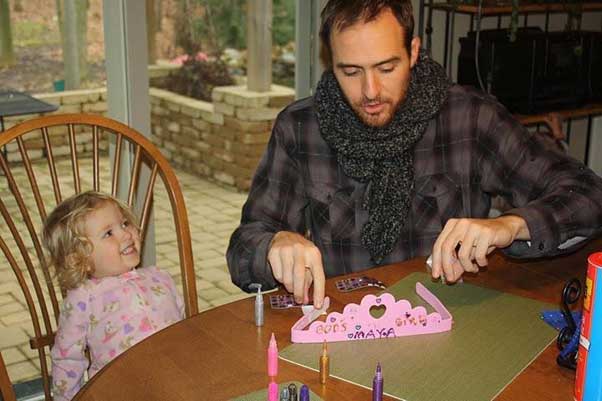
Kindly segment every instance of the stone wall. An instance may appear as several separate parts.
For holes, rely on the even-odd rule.
[[[270,92],[261,93],[248,91],[245,86],[231,86],[214,88],[212,103],[196,100],[167,91],[154,88],[150,89],[151,108],[152,140],[172,164],[196,175],[242,190],[248,189],[256,167],[269,139],[273,122],[282,108],[294,100],[294,89],[273,85]],[[55,113],[89,113],[107,115],[106,89],[70,91],[36,95],[40,99],[60,107]],[[29,156],[33,160],[45,157],[40,133],[34,133],[24,138]],[[69,151],[67,131],[51,132],[54,156],[68,155]],[[86,154],[92,152],[91,135],[78,135],[78,152]],[[35,114],[5,118],[6,129],[20,122],[36,117]],[[8,161],[18,161],[20,157],[16,143],[7,145]]]
[[[294,90],[286,87],[272,85],[272,91],[261,93],[248,91],[245,86],[231,86],[214,88],[211,103],[197,100],[182,96],[163,90],[151,88],[152,120],[152,139],[161,149],[172,164],[192,173],[243,190],[248,189],[256,167],[269,139],[273,122],[282,108],[294,100]]]
[[[79,90],[32,95],[36,98],[58,106],[58,110],[51,114],[86,113],[106,115],[108,109],[107,104],[106,88]],[[49,135],[52,146],[52,152],[55,157],[67,156],[70,152],[67,128],[57,128],[49,130]],[[30,160],[38,160],[44,158],[44,144],[40,132],[33,132],[23,137]],[[84,135],[77,134],[77,144],[78,154],[84,155],[92,153],[92,137],[89,133]],[[27,114],[27,115],[5,117],[5,130],[17,124],[42,115]],[[15,162],[21,159],[17,143],[13,141],[6,146],[7,158],[8,162]],[[106,143],[102,142],[101,147],[106,149]],[[85,128],[79,127],[80,132]]]

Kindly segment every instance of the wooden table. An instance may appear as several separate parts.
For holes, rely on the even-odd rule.
[[[300,311],[272,311],[266,303],[265,326],[258,328],[253,324],[254,299],[250,298],[215,308],[188,319],[157,333],[133,347],[104,368],[79,393],[75,400],[97,401],[114,400],[143,401],[159,401],[224,400],[250,393],[267,386],[266,367],[266,351],[271,331],[275,333],[281,349],[290,344],[290,328],[300,315]],[[525,261],[509,260],[498,254],[492,256],[489,267],[476,276],[466,277],[464,281],[551,303],[559,302],[560,294],[565,281],[573,277],[584,278],[589,254],[602,249],[602,239],[589,244],[579,252],[550,260]],[[555,361],[558,349],[552,344],[498,396],[496,400],[563,401],[572,400],[574,372],[558,366]],[[331,377],[324,387],[319,384],[318,373],[280,360],[278,383],[301,381],[327,401],[370,400],[370,391]],[[425,271],[424,257],[410,261],[369,270],[369,275],[392,285],[412,271]],[[328,279],[325,292],[331,297],[331,310],[342,310],[343,304],[357,301],[366,294],[377,290],[367,289],[345,294],[338,292],[334,286],[335,279]]]

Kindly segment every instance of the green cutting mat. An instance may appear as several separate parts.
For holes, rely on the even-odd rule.
[[[464,283],[452,286],[432,282],[425,273],[413,273],[387,289],[398,299],[408,299],[413,306],[428,305],[415,294],[415,282],[420,281],[440,299],[453,316],[454,323],[451,332],[377,340],[349,341],[328,344],[331,375],[371,389],[374,372],[377,362],[382,363],[384,378],[384,392],[393,397],[410,401],[487,401],[492,399],[510,382],[548,345],[555,339],[557,333],[539,318],[540,310],[554,308],[552,305]],[[322,344],[293,344],[279,353],[282,359],[317,370]]]
[[[267,388],[262,390],[261,390],[242,396],[236,398],[230,401],[267,401]],[[299,393],[302,383],[298,382],[287,382],[285,383],[279,383],[279,398],[280,396],[280,391],[286,387],[290,384],[293,383],[297,386],[297,390],[298,394],[297,401],[299,398]],[[310,401],[324,401],[314,393],[310,390]]]

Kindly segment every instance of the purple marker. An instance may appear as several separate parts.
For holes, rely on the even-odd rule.
[[[376,372],[373,380],[372,395],[372,401],[382,401],[383,397],[383,387],[384,381],[380,363],[377,363]]]
[[[300,389],[299,401],[310,401],[310,399],[309,390],[307,385],[303,384]]]

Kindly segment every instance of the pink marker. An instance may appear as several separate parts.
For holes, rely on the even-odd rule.
[[[278,385],[275,381],[271,380],[269,384],[268,389],[268,401],[278,401]]]
[[[268,376],[273,377],[277,376],[278,370],[278,349],[274,333],[272,333],[269,344],[267,352],[267,362]]]

